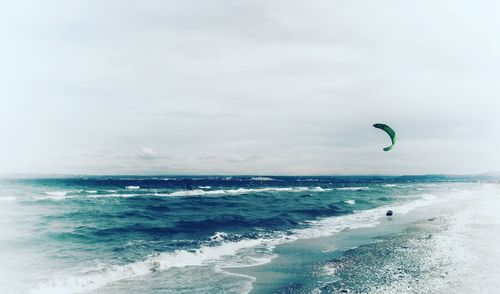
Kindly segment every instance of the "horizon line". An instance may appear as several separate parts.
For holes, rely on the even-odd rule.
[[[431,176],[454,177],[488,176],[500,176],[500,172],[484,172],[482,173],[459,174],[441,173],[417,174],[375,174],[377,173],[369,174],[298,174],[294,175],[280,174],[220,174],[216,173],[210,174],[161,174],[162,173],[154,174],[87,174],[57,173],[0,173],[0,179],[19,178],[57,178],[59,177],[63,178],[80,177],[208,177],[269,177],[418,177]]]

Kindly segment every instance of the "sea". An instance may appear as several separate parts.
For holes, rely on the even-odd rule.
[[[433,176],[299,176],[63,176],[59,177],[7,178],[0,180],[0,293],[438,293],[438,288],[445,294],[447,287],[460,276],[450,268],[459,250],[443,250],[435,244],[450,232],[449,220],[441,216],[447,211],[459,209],[464,201],[498,192],[496,184],[473,177]],[[387,210],[393,210],[393,216],[386,216]]]

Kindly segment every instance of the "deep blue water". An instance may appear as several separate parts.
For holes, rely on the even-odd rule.
[[[385,208],[418,200],[429,193],[449,189],[450,185],[471,181],[471,178],[455,178],[435,176],[419,177],[325,177],[201,176],[197,177],[167,176],[157,177],[114,176],[110,177],[81,177],[1,180],[0,187],[3,235],[0,243],[5,261],[3,272],[12,264],[10,283],[3,284],[6,294],[31,291],[35,293],[76,293],[81,291],[124,292],[124,285],[140,279],[143,293],[208,292],[248,292],[253,281],[250,277],[232,276],[224,272],[224,267],[235,266],[240,267],[268,262],[277,255],[273,249],[280,244],[296,240],[332,234],[344,228],[369,225],[377,208]],[[9,259],[9,252],[24,256],[18,261]],[[196,276],[200,279],[182,277]],[[162,287],[157,288],[160,279]]]

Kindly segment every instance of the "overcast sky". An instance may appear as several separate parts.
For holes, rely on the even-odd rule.
[[[100,0],[23,1],[0,1],[0,173],[143,174],[370,174],[477,173],[500,170],[500,4],[496,1],[249,1],[116,1]],[[375,122],[388,123],[398,132],[398,145],[390,152],[382,152],[390,139],[381,131],[372,127]]]

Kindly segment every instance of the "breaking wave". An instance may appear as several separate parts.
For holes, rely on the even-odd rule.
[[[269,177],[264,177],[260,176],[258,177],[251,177],[251,179],[249,180],[254,181],[275,181],[277,180]]]
[[[140,186],[127,186],[126,189],[129,190],[137,190],[141,188]]]
[[[160,196],[213,196],[217,195],[221,196],[228,195],[237,195],[253,193],[272,192],[287,192],[291,193],[304,192],[321,192],[330,191],[333,189],[326,189],[319,187],[280,187],[282,188],[274,187],[269,187],[265,188],[243,188],[233,189],[205,190],[198,189],[194,190],[183,190],[177,191],[170,193],[157,193],[153,195]]]
[[[345,191],[363,191],[371,189],[368,187],[338,187],[340,188],[336,188],[336,190]]]
[[[177,250],[173,252],[167,252],[149,256],[147,259],[122,265],[102,265],[97,268],[89,269],[82,274],[77,276],[61,277],[42,283],[30,291],[30,293],[77,293],[94,290],[102,287],[110,283],[126,279],[143,276],[156,272],[174,268],[179,268],[191,266],[204,266],[215,265],[225,257],[234,255],[243,250],[264,245],[267,240],[259,239],[246,239],[236,242],[229,242],[223,243],[217,246],[203,246],[198,249],[189,251],[185,250]],[[259,264],[257,262],[254,264],[247,264],[246,266]],[[270,258],[264,261],[269,262]]]

